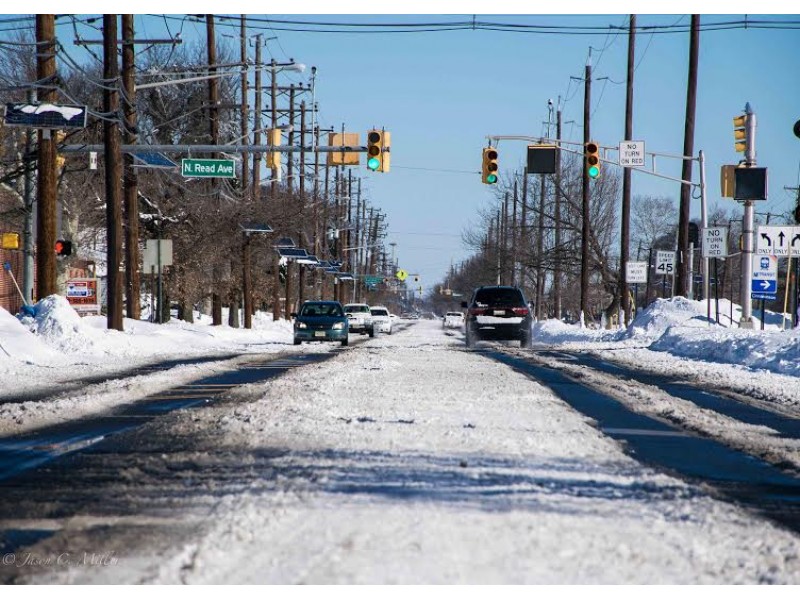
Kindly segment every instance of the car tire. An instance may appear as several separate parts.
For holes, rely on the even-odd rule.
[[[375,333],[374,327],[370,329],[369,330],[369,337],[374,339]]]
[[[467,329],[465,333],[465,341],[466,347],[470,348],[474,346],[474,340],[468,328]]]
[[[301,340],[300,339],[295,337],[293,341],[294,346],[295,345],[299,345],[301,344]]]
[[[341,346],[348,346],[349,344],[349,339],[347,338],[345,338],[341,340]]]
[[[523,336],[520,341],[520,348],[530,349],[532,346],[531,334],[526,334],[528,335],[523,335]]]

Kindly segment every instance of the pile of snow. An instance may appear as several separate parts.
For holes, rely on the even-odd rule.
[[[705,301],[694,301],[681,297],[669,299],[658,299],[639,313],[627,329],[609,330],[594,330],[553,320],[536,323],[533,328],[535,342],[571,349],[602,350],[624,349],[634,347],[696,360],[736,365],[790,375],[800,376],[800,329],[782,331],[782,315],[766,312],[763,329],[759,318],[754,318],[754,329],[743,329],[725,326],[738,322],[741,309],[725,301],[720,303],[720,325],[716,323],[716,306],[712,303],[711,321],[707,318],[708,306]]]

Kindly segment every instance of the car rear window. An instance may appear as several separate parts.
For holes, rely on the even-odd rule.
[[[524,298],[519,290],[508,288],[489,288],[477,290],[475,297],[474,303],[485,306],[498,306],[521,307],[525,306]]]
[[[353,313],[364,312],[369,312],[368,306],[364,305],[349,305],[345,307],[345,312]]]
[[[371,314],[374,316],[389,316],[388,311],[384,309],[371,309]]]
[[[307,304],[303,306],[301,314],[303,316],[343,316],[340,306],[335,304]]]

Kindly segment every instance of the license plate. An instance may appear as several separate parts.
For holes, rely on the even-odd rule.
[[[493,313],[494,316],[501,316],[505,315],[505,310],[494,310]]]
[[[314,334],[315,337],[325,337],[325,335],[326,335],[324,331],[318,331],[314,332]]]

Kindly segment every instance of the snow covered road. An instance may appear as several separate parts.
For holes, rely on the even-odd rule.
[[[460,336],[446,335],[437,321],[420,321],[406,331],[369,340],[322,363],[298,368],[277,379],[232,390],[219,404],[174,413],[105,444],[101,450],[74,456],[56,468],[68,493],[37,504],[28,497],[36,481],[3,492],[3,528],[47,530],[53,534],[18,552],[40,557],[112,553],[114,564],[98,566],[75,560],[66,565],[2,566],[4,580],[44,583],[613,583],[800,583],[800,538],[681,481],[640,465],[582,416],[542,386],[479,353],[465,351]],[[8,508],[17,500],[21,508],[11,520]]]

